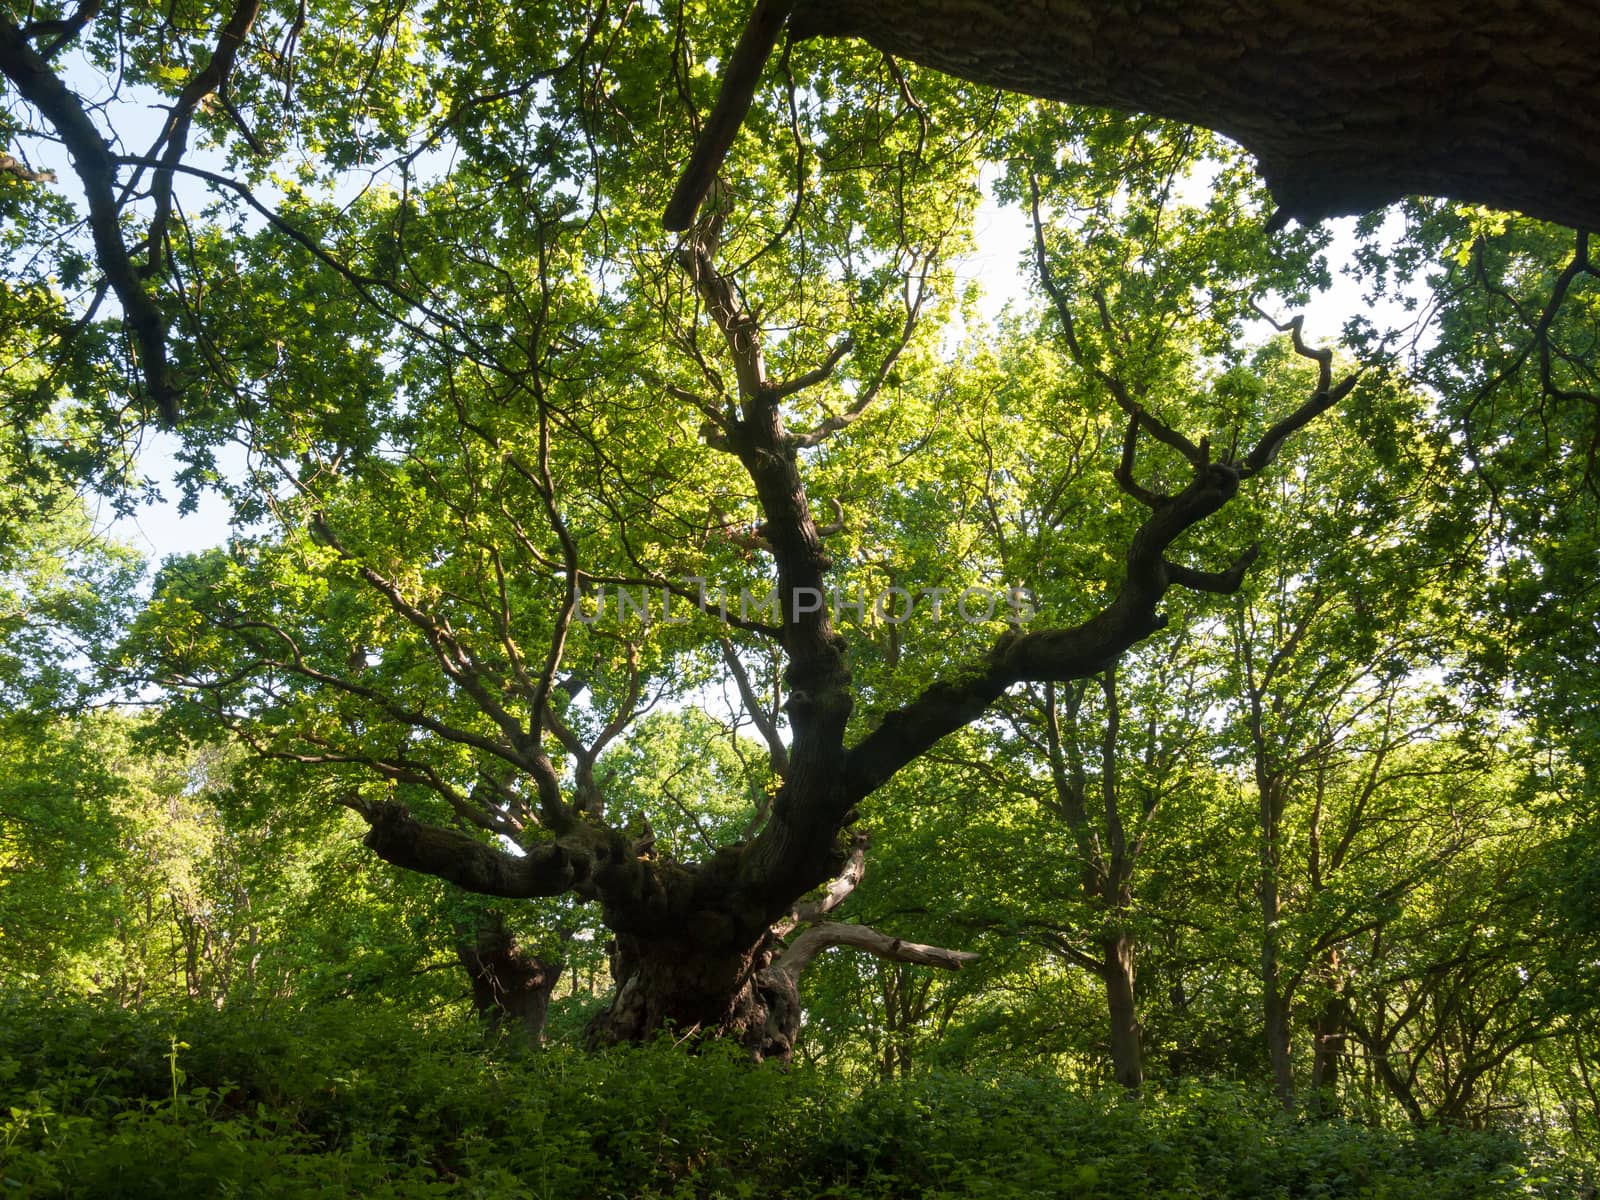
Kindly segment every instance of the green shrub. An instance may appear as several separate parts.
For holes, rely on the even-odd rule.
[[[1474,1198],[1578,1196],[1577,1167],[1530,1151],[1509,1135],[1365,1128],[1340,1122],[1295,1120],[1268,1098],[1236,1085],[1190,1082],[1136,1101],[1119,1092],[1082,1092],[1041,1073],[933,1074],[853,1090],[817,1071],[754,1067],[726,1048],[711,1046],[694,1055],[668,1044],[588,1055],[564,1046],[539,1055],[494,1056],[468,1024],[423,1029],[390,1008],[352,1006],[304,1011],[130,1013],[79,1005],[0,1003],[0,1197],[457,1197],[556,1200],[866,1197],[1275,1198]]]

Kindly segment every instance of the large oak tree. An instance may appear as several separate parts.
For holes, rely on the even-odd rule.
[[[958,966],[963,956],[832,919],[864,871],[857,824],[876,794],[946,737],[981,722],[1010,688],[1090,679],[1162,626],[1168,593],[1236,590],[1254,553],[1219,517],[1296,432],[1354,389],[1294,322],[1280,332],[1314,370],[1309,387],[1241,406],[1216,369],[1236,359],[1252,294],[1299,291],[1314,272],[1303,233],[1267,242],[1268,211],[1222,145],[1158,121],[1034,113],[1018,126],[1019,106],[844,41],[816,39],[798,49],[745,122],[745,141],[679,239],[661,239],[658,201],[714,98],[712,61],[737,36],[726,14],[556,3],[476,15],[403,6],[196,3],[157,9],[52,8],[0,23],[0,67],[10,86],[0,200],[8,216],[5,327],[26,333],[30,371],[5,383],[5,402],[28,412],[81,402],[116,436],[155,420],[179,425],[189,479],[227,491],[243,530],[231,547],[171,562],[129,651],[197,731],[227,727],[261,754],[309,768],[367,825],[366,842],[387,861],[505,901],[568,897],[596,908],[613,941],[614,1000],[593,1027],[601,1040],[641,1039],[668,1025],[737,1037],[759,1055],[787,1056],[799,1026],[798,973],[827,945],[852,945],[904,961]],[[1014,155],[1009,187],[1030,209],[1059,377],[1047,400],[1103,408],[1115,425],[1100,477],[1125,495],[1122,524],[1095,531],[1099,571],[1038,581],[1073,594],[1029,623],[985,620],[864,665],[831,600],[835,585],[940,586],[903,546],[865,536],[863,514],[943,504],[934,435],[953,392],[940,344],[960,290],[953,266],[970,230],[981,141],[994,137]],[[691,702],[714,676],[725,683],[768,752],[747,812],[662,840],[659,813],[695,809],[667,778],[652,818],[620,801],[607,767],[618,741],[654,704]],[[733,610],[635,632],[595,618],[593,589],[627,587],[693,604],[695,579],[734,588]],[[794,10],[797,35],[945,30],[935,5],[920,26],[819,3]],[[788,11],[763,6],[733,67],[759,69]],[[1131,222],[1076,241],[1075,204],[1089,194]],[[1272,178],[1291,216],[1355,205],[1348,193],[1313,207],[1298,176]],[[1205,155],[1217,186],[1199,205],[1175,198],[1172,184]],[[969,576],[996,585],[1004,559],[978,550]],[[738,590],[774,596],[771,608],[738,612]],[[162,114],[153,130],[129,113],[149,102]],[[1088,146],[1088,170],[1053,149]]]

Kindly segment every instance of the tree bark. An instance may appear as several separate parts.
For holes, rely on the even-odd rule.
[[[757,1061],[772,1058],[788,1062],[801,1021],[798,993],[790,976],[767,979],[765,969],[772,959],[769,940],[745,949],[713,949],[688,936],[670,937],[617,934],[609,949],[615,991],[611,1004],[591,1021],[588,1031],[590,1042],[601,1045],[646,1041],[660,1033],[683,1038],[703,1036],[731,1040],[745,1047]]]
[[[1256,743],[1256,772],[1259,804],[1260,872],[1258,887],[1263,926],[1260,949],[1264,1037],[1268,1053],[1268,1063],[1275,1094],[1286,1109],[1293,1106],[1294,1085],[1289,1001],[1283,979],[1280,923],[1282,914],[1280,873],[1282,856],[1281,823],[1287,795],[1282,781],[1266,767],[1259,692],[1252,692],[1251,730]]]
[[[1313,221],[1382,207],[1410,194],[1443,195],[1581,228],[1600,226],[1600,107],[1600,7],[1524,0],[1354,0],[1331,6],[1279,0],[1153,0],[1140,4],[1106,4],[1083,0],[1026,0],[1000,5],[963,0],[796,0],[788,27],[792,37],[862,37],[880,50],[969,80],[1055,100],[1149,113],[1218,130],[1253,152],[1285,218]]]
[[[712,946],[689,936],[669,937],[619,934],[611,945],[611,966],[615,987],[612,1003],[589,1024],[590,1041],[601,1045],[644,1041],[662,1032],[681,1037],[706,1036],[736,1041],[756,1059],[789,1062],[802,1023],[798,979],[820,951],[844,945],[888,960],[957,970],[980,957],[976,954],[909,942],[854,923],[830,922],[804,928],[785,948],[770,934],[748,949]]]
[[[957,970],[979,958],[976,953],[950,950],[946,948],[906,941],[862,925],[835,922],[810,927],[797,936],[773,966],[773,973],[784,973],[796,980],[820,950],[838,946],[847,946],[866,951],[886,960]]]
[[[1218,130],[1253,152],[1285,215],[1308,221],[1377,208],[1410,194],[1445,195],[1579,227],[1600,224],[1600,111],[1589,100],[1600,91],[1600,8],[1585,4],[1544,4],[1529,0],[1420,0],[1407,4],[1360,0],[1334,5],[1300,5],[1278,0],[1163,0],[1137,5],[1047,0],[994,5],[955,0],[802,0],[792,21],[792,32],[866,37],[877,48],[974,81],[1064,101],[1152,113]]]
[[[1292,1054],[1292,1036],[1288,998],[1284,989],[1279,928],[1281,908],[1274,832],[1263,831],[1263,870],[1259,885],[1263,927],[1260,951],[1263,1013],[1263,1033],[1268,1053],[1268,1063],[1275,1094],[1286,1108],[1292,1107],[1295,1093]]]
[[[1270,933],[1263,940],[1262,957],[1264,1032],[1274,1093],[1286,1109],[1293,1106],[1294,1094],[1291,1031],[1288,1005],[1282,992],[1280,965],[1278,959],[1276,935]]]

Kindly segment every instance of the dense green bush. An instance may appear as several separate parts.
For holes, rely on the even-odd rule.
[[[0,1195],[24,1197],[463,1197],[597,1200],[608,1197],[1446,1197],[1577,1196],[1577,1182],[1509,1137],[1459,1131],[1392,1131],[1289,1119],[1267,1099],[1230,1084],[1193,1084],[1136,1102],[1112,1092],[1082,1093],[1042,1074],[928,1075],[853,1091],[817,1071],[755,1068],[716,1047],[693,1057],[670,1045],[590,1056],[563,1046],[533,1057],[488,1055],[470,1027],[419,1028],[389,1009],[356,1007],[283,1014],[201,1012],[139,1015],[84,1006],[42,1006],[0,1001]]]

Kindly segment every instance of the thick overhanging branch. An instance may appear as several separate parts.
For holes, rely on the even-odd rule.
[[[1588,4],[1544,5],[1532,0],[1418,0],[1406,5],[1368,0],[1318,8],[1290,8],[1278,0],[1110,5],[1081,0],[1023,0],[999,6],[970,0],[763,0],[727,66],[724,86],[665,216],[669,228],[687,228],[737,131],[790,7],[789,37],[861,37],[884,53],[986,85],[1065,102],[1153,114],[1218,130],[1253,152],[1280,208],[1273,225],[1373,210],[1412,194],[1444,195],[1582,228],[1600,228],[1600,113],[1583,99],[1600,91],[1600,12]]]
[[[474,893],[519,899],[560,895],[584,888],[593,867],[589,858],[554,843],[535,846],[520,856],[497,848],[460,831],[443,828],[417,821],[402,804],[348,802],[371,826],[363,843],[390,864],[438,877]]]
[[[1204,571],[1169,561],[1165,564],[1170,583],[1196,591],[1228,595],[1237,592],[1242,583],[1244,576],[1259,554],[1259,543],[1254,543],[1224,571]]]
[[[718,99],[698,139],[692,158],[668,203],[663,223],[669,231],[688,230],[703,199],[709,192],[753,98],[763,70],[794,7],[794,0],[759,0],[728,62]]]
[[[986,656],[925,689],[915,700],[891,714],[846,754],[845,783],[837,802],[855,804],[946,735],[977,719],[1008,688],[1018,682],[1068,682],[1108,669],[1130,647],[1165,626],[1158,606],[1171,585],[1220,595],[1236,592],[1260,548],[1252,545],[1223,571],[1204,571],[1171,561],[1166,552],[1180,536],[1218,511],[1234,497],[1241,481],[1271,464],[1285,440],[1350,392],[1357,376],[1332,383],[1332,352],[1308,348],[1300,337],[1300,318],[1281,326],[1292,333],[1297,352],[1319,363],[1319,384],[1311,397],[1268,429],[1258,444],[1240,461],[1213,462],[1205,439],[1196,446],[1176,434],[1159,439],[1184,451],[1194,471],[1190,484],[1174,497],[1161,496],[1136,483],[1133,468],[1138,431],[1148,427],[1142,410],[1130,411],[1128,431],[1116,476],[1121,487],[1152,510],[1131,538],[1122,584],[1111,602],[1092,618],[1072,628],[1006,634]],[[1064,299],[1049,273],[1041,235],[1037,245],[1041,270],[1061,312],[1071,354],[1081,359]]]
[[[842,802],[854,804],[943,737],[977,719],[1009,687],[1018,682],[1067,682],[1105,670],[1132,646],[1162,628],[1166,622],[1157,609],[1169,586],[1186,582],[1175,577],[1164,553],[1178,537],[1222,508],[1237,492],[1240,472],[1229,464],[1213,463],[1198,472],[1188,487],[1152,513],[1131,538],[1122,585],[1113,599],[1092,618],[1074,627],[1004,635],[984,658],[957,669],[950,678],[933,684],[907,705],[885,717],[878,727],[847,752]],[[1244,566],[1234,564],[1240,577]]]

